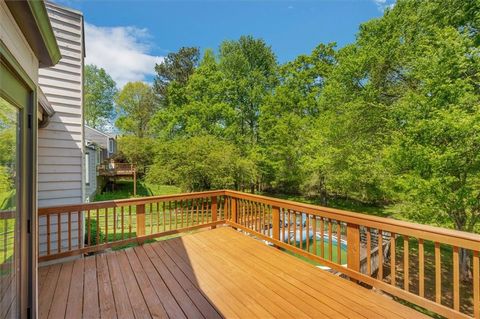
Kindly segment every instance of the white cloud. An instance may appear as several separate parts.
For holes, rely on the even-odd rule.
[[[392,9],[393,8],[395,4],[395,0],[373,0],[373,1],[377,6],[377,8],[381,11],[383,11],[388,8]]]
[[[147,81],[151,76],[155,74],[154,67],[156,63],[160,63],[164,57],[149,54],[150,48],[149,41],[150,35],[147,29],[143,29],[131,26],[105,27],[101,27],[86,23],[85,28],[86,54],[86,63],[90,64],[94,64],[105,69],[112,77],[120,88],[129,81]]]

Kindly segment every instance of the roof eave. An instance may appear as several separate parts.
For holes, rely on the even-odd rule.
[[[50,67],[55,65],[61,59],[61,54],[46,10],[45,3],[41,0],[34,0],[30,1],[24,0],[6,0],[6,3],[15,20],[33,51],[38,58],[40,67]]]

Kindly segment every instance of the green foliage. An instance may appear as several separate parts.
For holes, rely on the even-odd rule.
[[[115,115],[114,103],[114,99],[117,92],[116,84],[112,78],[107,74],[103,68],[99,68],[94,65],[90,64],[85,66],[85,73],[84,86],[85,90],[84,115],[86,124],[97,129],[101,129],[108,125],[110,125]]]
[[[230,143],[220,140],[212,136],[196,136],[196,137],[177,139],[158,145],[154,164],[149,169],[147,173],[147,182],[158,184],[171,184],[180,186],[185,191],[196,191],[223,188],[231,188],[235,187],[235,176],[238,172],[239,153],[235,146]]]
[[[148,165],[152,164],[153,159],[152,156],[154,144],[154,140],[151,138],[128,135],[126,136],[122,136],[117,138],[118,150],[119,154],[123,155],[124,159],[129,163],[135,164],[138,172],[142,173]]]
[[[90,244],[91,246],[95,246],[100,244],[105,243],[105,235],[101,229],[101,228],[96,229],[99,225],[97,220],[93,218],[89,220],[88,225],[86,225],[87,229],[89,228],[90,232]],[[85,233],[84,242],[86,244],[88,244],[88,232]],[[97,235],[98,237],[98,243],[97,240]]]
[[[152,152],[155,163],[150,169],[148,176],[152,181],[178,184],[187,190],[194,190],[224,187],[316,196],[322,203],[339,198],[373,204],[388,204],[402,210],[404,218],[452,227],[462,230],[477,231],[480,218],[479,98],[480,68],[480,3],[476,1],[433,1],[399,0],[394,7],[387,9],[382,17],[371,20],[361,25],[355,42],[337,50],[334,44],[320,44],[309,54],[299,56],[293,61],[278,65],[272,50],[263,40],[245,36],[235,41],[226,41],[221,44],[217,55],[208,49],[197,67],[194,53],[174,55],[160,70],[164,77],[161,93],[166,97],[148,125],[157,143]],[[188,63],[184,69],[178,64],[184,57]]]
[[[168,88],[174,82],[183,86],[185,86],[189,78],[193,73],[198,63],[200,56],[200,52],[198,48],[192,47],[181,47],[178,52],[169,53],[161,63],[155,65],[156,76],[154,86],[156,93],[165,99],[168,95]]]
[[[125,85],[116,98],[118,117],[116,123],[117,128],[119,128],[122,133],[136,136],[140,138],[146,136],[149,130],[149,123],[152,116],[158,108],[158,102],[152,88],[148,84],[141,82],[130,82]]]

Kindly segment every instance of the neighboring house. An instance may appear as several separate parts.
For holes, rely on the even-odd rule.
[[[5,154],[0,165],[2,169],[8,171],[7,182],[11,196],[0,213],[0,219],[7,222],[10,232],[1,232],[0,237],[4,251],[0,260],[0,318],[25,318],[36,317],[38,311],[37,296],[37,186],[37,132],[38,124],[48,122],[48,117],[53,115],[53,108],[42,96],[38,85],[39,77],[39,68],[51,67],[57,63],[61,56],[43,1],[35,1],[29,2],[20,0],[10,1],[0,0],[0,108],[1,122],[0,131],[9,135],[2,135],[2,142],[9,143],[13,154]],[[9,238],[7,233],[13,234],[13,241]],[[4,179],[1,186],[7,186]]]
[[[84,201],[85,187],[85,177],[83,173],[84,157],[83,100],[83,78],[85,49],[84,44],[84,21],[83,16],[80,12],[50,3],[45,3],[52,28],[61,53],[61,59],[55,66],[39,70],[38,82],[54,114],[41,127],[38,131],[38,207],[80,203]],[[50,245],[47,244],[47,226],[45,218],[39,217],[39,226],[40,256],[48,250],[58,250],[58,222],[56,218],[50,221]],[[67,216],[62,216],[61,230],[63,236],[68,231],[68,223]],[[72,217],[70,227],[74,230],[78,229],[77,214]],[[62,249],[67,249],[67,235],[62,237]],[[76,230],[72,234],[79,234]]]
[[[99,177],[98,173],[97,166],[115,154],[117,148],[116,145],[116,141],[115,137],[111,135],[85,125],[85,180],[85,201],[90,202],[95,194],[98,192],[103,185],[102,181]]]

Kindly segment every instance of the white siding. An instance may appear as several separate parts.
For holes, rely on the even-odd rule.
[[[84,198],[83,155],[84,136],[83,129],[83,65],[84,61],[83,40],[83,16],[76,12],[46,2],[49,17],[63,58],[53,67],[39,70],[39,84],[55,112],[49,123],[45,128],[39,129],[38,136],[38,206],[43,207],[56,205],[82,203]],[[45,254],[47,248],[46,241],[46,220],[43,216],[39,221],[39,255]],[[57,223],[57,217],[51,219],[50,249],[55,252],[58,244]],[[66,236],[63,232],[67,233],[68,227],[67,216],[62,216],[61,224],[62,236],[62,250],[67,249]],[[77,216],[73,216],[72,222],[70,226],[72,230],[72,243],[77,242],[78,234],[78,227]]]

